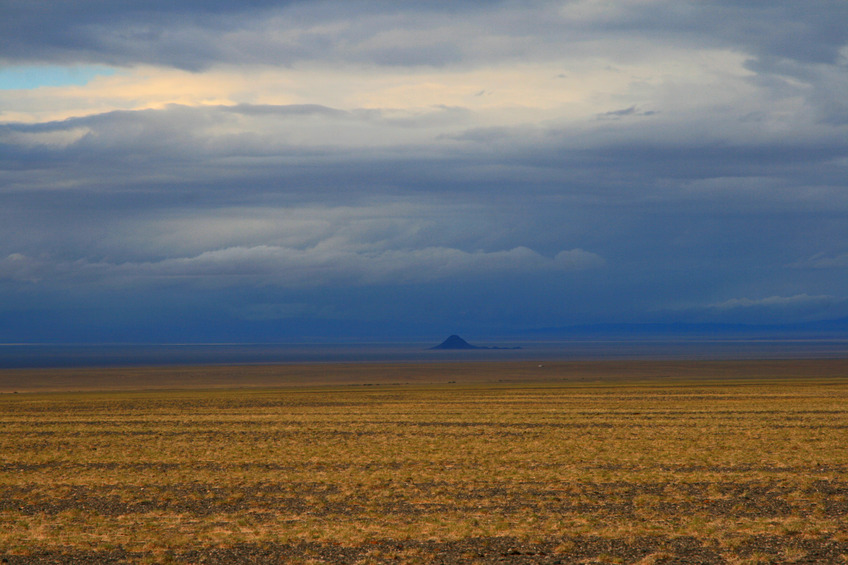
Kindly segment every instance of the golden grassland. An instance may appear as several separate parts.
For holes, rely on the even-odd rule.
[[[123,391],[0,394],[0,557],[9,563],[105,562],[188,563],[848,563],[848,361],[703,363],[609,363],[291,366],[104,370]],[[48,372],[7,372],[0,380],[6,391],[96,387],[105,376]],[[177,386],[207,387],[181,390],[139,390]],[[227,371],[241,389],[225,388]],[[176,383],[175,374],[191,376]]]

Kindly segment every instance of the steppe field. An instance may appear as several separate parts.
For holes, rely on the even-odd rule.
[[[848,563],[848,360],[815,361],[490,363],[193,367],[0,371],[0,563],[523,563]]]

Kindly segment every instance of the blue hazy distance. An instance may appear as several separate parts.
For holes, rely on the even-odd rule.
[[[0,346],[0,368],[36,368],[221,364],[266,364],[289,363],[501,361],[607,360],[648,359],[792,359],[838,358],[848,356],[848,340],[697,340],[646,340],[583,340],[544,342],[476,343],[480,345],[521,346],[519,350],[480,350],[434,351],[427,349],[435,343],[385,343],[308,345],[300,344],[198,344],[176,345],[42,345],[20,344]]]

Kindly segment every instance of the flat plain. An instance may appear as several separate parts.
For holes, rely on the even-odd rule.
[[[823,361],[507,363],[190,367],[0,372],[0,491],[0,561],[15,563],[848,563],[848,359]]]

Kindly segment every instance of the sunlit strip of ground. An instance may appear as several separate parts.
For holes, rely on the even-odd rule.
[[[273,389],[24,394],[3,394],[0,402],[0,553],[9,563],[113,562],[474,563],[840,562],[848,559],[848,449],[848,377],[832,374],[764,379],[750,365],[746,374],[736,365],[714,365],[713,379],[641,380],[518,382],[518,367],[489,367],[503,383],[462,383],[461,372],[453,373],[454,384],[298,387]]]

